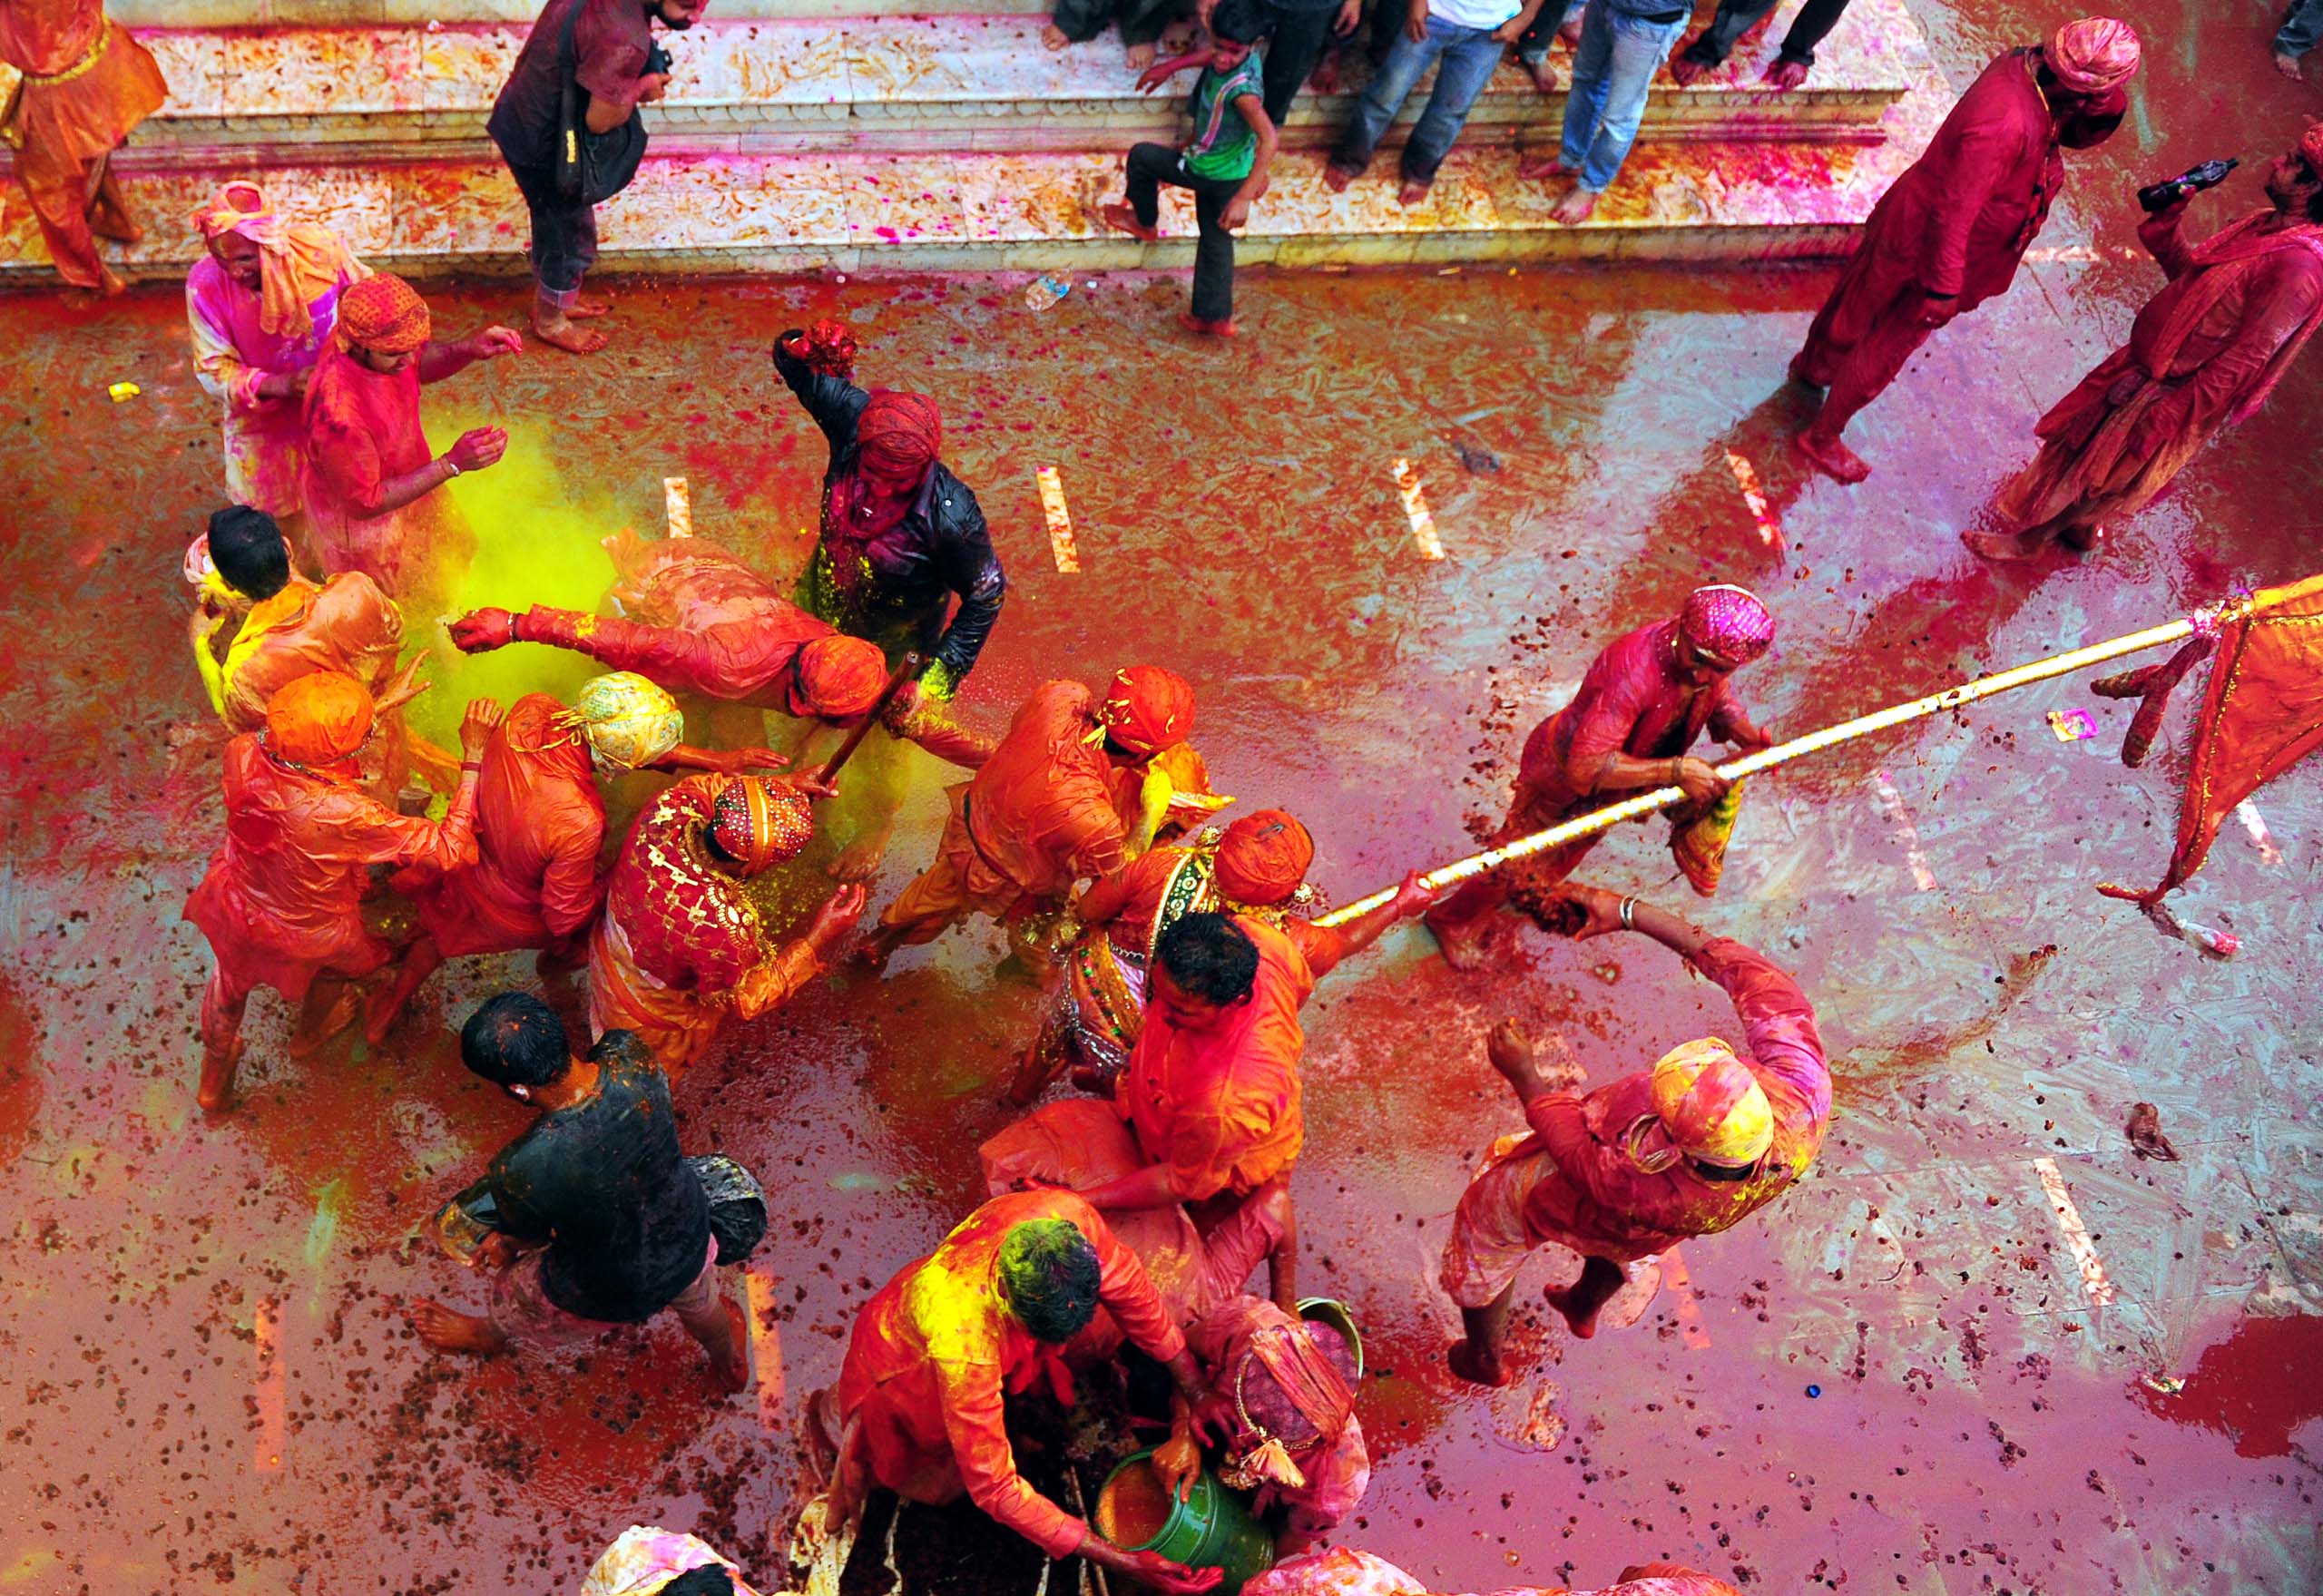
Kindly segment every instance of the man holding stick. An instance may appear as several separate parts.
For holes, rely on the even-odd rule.
[[[1745,752],[1768,747],[1772,738],[1751,720],[1729,684],[1731,672],[1763,654],[1774,639],[1775,621],[1762,602],[1743,588],[1720,583],[1693,591],[1678,616],[1627,633],[1605,649],[1589,667],[1572,702],[1536,726],[1524,746],[1514,799],[1505,823],[1489,839],[1495,846],[1586,813],[1635,790],[1673,785],[1684,789],[1691,809],[1672,838],[1673,849],[1698,886],[1715,890],[1715,867],[1692,822],[1731,827],[1730,786],[1708,762],[1685,753],[1705,731]],[[1478,875],[1426,916],[1447,963],[1461,970],[1481,966],[1493,916],[1512,894],[1507,871]],[[1600,838],[1592,836],[1535,856],[1522,866],[1524,886],[1535,891],[1553,887],[1571,875]]]
[[[1533,1133],[1480,1173],[1461,1198],[1444,1258],[1442,1282],[1462,1312],[1465,1337],[1449,1352],[1450,1367],[1464,1379],[1495,1387],[1509,1381],[1500,1356],[1516,1273],[1532,1248],[1554,1242],[1583,1258],[1579,1280],[1547,1296],[1578,1338],[1593,1337],[1598,1315],[1636,1267],[1685,1239],[1724,1230],[1783,1193],[1815,1160],[1832,1114],[1830,1078],[1811,1006],[1792,978],[1761,955],[1732,939],[1715,938],[1676,915],[1600,888],[1573,885],[1559,894],[1583,915],[1579,939],[1627,929],[1659,942],[1729,993],[1746,1033],[1748,1055],[1712,1037],[1682,1043],[1645,1070],[1583,1095],[1558,1088],[1537,1065],[1534,1047],[1512,1021],[1502,1021],[1487,1040],[1490,1061],[1514,1089]]]

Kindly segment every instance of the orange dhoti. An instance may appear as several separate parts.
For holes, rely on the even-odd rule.
[[[106,274],[97,254],[89,217],[108,158],[135,125],[164,103],[168,89],[151,54],[103,16],[101,0],[14,0],[0,8],[0,59],[25,75],[0,131],[15,151],[15,163],[55,268],[66,282],[84,289],[103,286]]]

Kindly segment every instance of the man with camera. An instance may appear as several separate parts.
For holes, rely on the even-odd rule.
[[[652,39],[652,23],[683,32],[704,15],[710,0],[547,0],[495,103],[487,126],[528,206],[532,232],[528,256],[535,281],[533,330],[543,341],[578,355],[604,348],[606,335],[573,324],[606,314],[608,304],[582,298],[581,285],[598,251],[593,206],[620,190],[633,175],[646,142],[638,107],[662,99],[671,76],[670,58]]]

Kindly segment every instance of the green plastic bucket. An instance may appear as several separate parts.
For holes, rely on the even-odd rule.
[[[1273,1535],[1253,1515],[1245,1501],[1225,1488],[1207,1468],[1198,1474],[1185,1502],[1173,1501],[1151,1467],[1152,1448],[1130,1455],[1109,1475],[1098,1495],[1098,1523],[1111,1522],[1109,1508],[1129,1476],[1132,1487],[1147,1483],[1168,1502],[1168,1515],[1153,1535],[1123,1550],[1150,1551],[1192,1568],[1217,1568],[1224,1572],[1218,1596],[1235,1596],[1244,1582],[1268,1569],[1274,1561]]]
[[[1336,1299],[1318,1297],[1299,1299],[1297,1306],[1299,1318],[1328,1325],[1341,1334],[1352,1353],[1357,1375],[1360,1378],[1365,1366],[1362,1337],[1350,1311],[1345,1304]]]

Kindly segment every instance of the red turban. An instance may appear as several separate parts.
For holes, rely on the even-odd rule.
[[[1776,629],[1774,618],[1762,601],[1744,588],[1730,584],[1717,584],[1694,590],[1688,597],[1680,618],[1681,637],[1733,669],[1760,657],[1772,643]]]
[[[863,639],[837,634],[810,641],[800,650],[795,661],[799,692],[807,714],[838,720],[867,712],[884,688],[887,673],[884,655],[878,646]]]
[[[279,689],[269,701],[266,713],[266,744],[281,759],[322,774],[343,777],[352,775],[350,758],[362,747],[373,726],[374,706],[370,692],[357,680],[337,672],[319,671],[295,679]]]
[[[2125,83],[2136,72],[2141,57],[2141,42],[2131,24],[2112,18],[2097,17],[2070,22],[2057,28],[2044,52],[2044,59],[2060,83],[2071,93],[2095,96]]]
[[[715,798],[711,835],[724,851],[739,862],[743,876],[753,876],[797,856],[813,837],[810,809],[805,798],[789,785],[757,777],[737,777],[729,781]]]
[[[2314,175],[2323,179],[2323,121],[2309,122],[2298,145],[2298,152]]]
[[[858,418],[856,437],[859,455],[883,475],[897,478],[922,474],[937,460],[941,441],[941,412],[935,399],[920,394],[882,389],[873,393]]]
[[[1190,685],[1179,675],[1163,668],[1136,664],[1117,671],[1100,711],[1100,720],[1113,742],[1134,754],[1150,755],[1186,739],[1193,718],[1193,697]]]
[[[340,297],[338,308],[337,340],[341,348],[359,348],[387,355],[412,353],[423,348],[431,337],[432,324],[427,308],[411,285],[400,278],[382,273],[348,287]]]
[[[1288,899],[1302,882],[1315,853],[1308,830],[1289,813],[1277,809],[1265,809],[1245,815],[1226,828],[1216,853],[1215,876],[1220,891],[1230,900],[1252,906],[1267,907]]]

